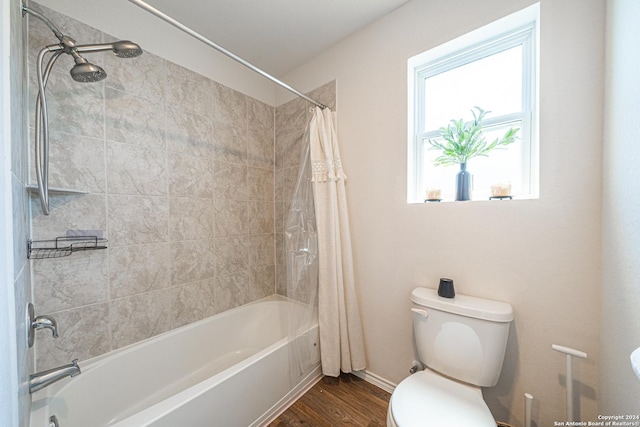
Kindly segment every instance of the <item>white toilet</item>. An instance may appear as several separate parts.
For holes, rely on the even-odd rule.
[[[391,397],[387,419],[387,427],[426,427],[430,426],[469,427],[496,427],[496,422],[483,399],[481,387],[490,387],[496,385],[502,368],[510,323],[514,319],[511,304],[457,294],[454,299],[439,297],[435,289],[415,288],[411,296],[415,338],[419,356],[426,369],[409,376],[396,387]]]

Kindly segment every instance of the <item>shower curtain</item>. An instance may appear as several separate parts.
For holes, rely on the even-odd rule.
[[[310,156],[311,160],[314,203],[317,226],[319,262],[318,281],[318,295],[321,362],[323,374],[330,376],[338,376],[341,371],[346,373],[365,369],[364,344],[355,287],[349,224],[345,187],[346,176],[342,170],[336,128],[336,114],[329,109],[322,109],[315,107],[309,127]]]
[[[294,301],[301,302],[308,308],[303,324],[309,325],[317,313],[320,338],[320,355],[323,375],[337,377],[341,371],[346,373],[365,369],[364,344],[354,284],[354,278],[345,188],[346,177],[341,167],[335,122],[335,114],[328,109],[315,108],[305,135],[298,179],[285,229],[285,238],[287,277],[287,296]],[[306,327],[302,328],[299,317],[289,316],[290,358],[292,383],[296,384],[300,377],[309,371],[314,359],[313,353],[300,337],[300,331],[310,330]]]

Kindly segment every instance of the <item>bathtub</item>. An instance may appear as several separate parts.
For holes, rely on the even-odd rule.
[[[293,375],[289,365],[291,349],[287,331],[287,312],[303,315],[305,308],[278,296],[274,296],[248,304],[81,363],[81,375],[63,380],[33,394],[30,427],[49,427],[49,418],[55,415],[61,427],[244,427],[264,425],[274,418],[321,377],[319,357],[317,321],[292,341],[297,345],[303,345],[312,358],[303,370]]]

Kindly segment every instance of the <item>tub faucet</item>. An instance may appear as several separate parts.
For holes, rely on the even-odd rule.
[[[37,373],[31,375],[29,381],[29,392],[33,393],[54,383],[64,378],[79,375],[81,371],[78,365],[78,359],[76,359],[70,364],[44,371]]]
[[[57,326],[57,322],[51,316],[45,315],[40,315],[34,319],[32,324],[32,328],[37,329],[50,329],[54,338],[58,338]]]

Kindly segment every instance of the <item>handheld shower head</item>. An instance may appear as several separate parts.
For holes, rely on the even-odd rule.
[[[144,52],[139,45],[128,40],[122,40],[112,43],[113,51],[115,55],[121,58],[131,58],[139,56]]]

